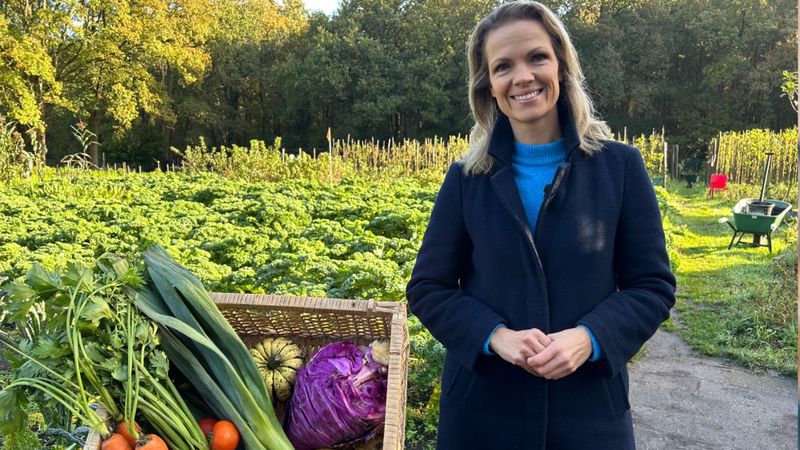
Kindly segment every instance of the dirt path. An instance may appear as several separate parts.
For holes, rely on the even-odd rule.
[[[670,449],[675,450],[776,450],[797,448],[797,382],[794,378],[767,373],[759,374],[722,359],[701,357],[676,335],[660,330],[647,344],[647,353],[630,368],[630,398],[638,450]]]

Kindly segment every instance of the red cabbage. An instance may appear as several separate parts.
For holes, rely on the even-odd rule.
[[[378,362],[373,358],[372,347],[361,347],[345,341],[328,345],[319,350],[298,373],[294,393],[289,403],[287,435],[297,450],[310,450],[348,444],[372,438],[382,427],[385,415],[387,379],[387,366]],[[385,358],[377,357],[383,363]]]

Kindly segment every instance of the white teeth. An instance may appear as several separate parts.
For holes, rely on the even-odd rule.
[[[511,96],[516,100],[520,100],[522,101],[531,99],[539,95],[542,91],[541,89],[521,96]]]

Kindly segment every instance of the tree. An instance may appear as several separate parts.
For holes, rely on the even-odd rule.
[[[408,37],[409,44],[406,58],[408,65],[403,72],[407,95],[404,102],[404,109],[408,115],[404,134],[416,137],[436,135],[443,136],[458,133],[467,134],[473,123],[469,113],[467,49],[468,40],[476,23],[499,3],[495,0],[449,0],[433,1],[418,0],[410,2],[408,18],[405,22],[404,32]]]
[[[798,110],[798,72],[785,71],[782,73],[783,79],[781,86],[781,96],[785,96],[796,113]]]
[[[44,142],[44,122],[50,107],[57,106],[83,117],[88,116],[90,131],[99,136],[102,119],[108,117],[117,132],[125,131],[142,112],[168,123],[174,120],[169,103],[169,75],[175,73],[179,83],[194,83],[200,78],[209,61],[203,45],[213,19],[213,9],[210,0],[149,0],[141,1],[119,0],[24,0],[7,0],[0,3],[3,14],[2,27],[9,32],[2,44],[4,59],[15,61],[3,74],[5,91],[21,94],[15,104],[6,93],[3,103],[13,117],[40,130],[40,141]],[[99,164],[98,145],[94,144],[91,148],[92,163]]]
[[[251,139],[271,140],[280,135],[286,147],[322,146],[328,125],[338,137],[397,139],[466,133],[472,125],[467,98],[467,40],[476,23],[498,4],[500,0],[344,0],[334,16],[306,13],[301,0],[0,0],[0,112],[34,131],[37,141],[69,139],[56,131],[81,118],[116,157],[141,162],[170,159],[169,147],[185,145],[201,135],[212,145],[245,144]],[[543,0],[564,20],[577,48],[591,95],[600,113],[616,131],[627,126],[630,134],[666,127],[670,142],[702,149],[705,140],[719,131],[758,127],[780,128],[792,125],[794,114],[780,95],[781,73],[796,64],[795,1],[787,0]],[[92,147],[94,162],[98,162],[98,147]]]
[[[255,0],[247,1],[223,0],[215,3],[217,18],[207,44],[212,60],[211,69],[201,85],[178,92],[175,97],[179,107],[178,121],[182,130],[180,138],[185,140],[189,136],[206,135],[211,144],[242,144],[253,138],[264,138],[278,132],[278,123],[283,112],[275,99],[285,87],[279,83],[280,68],[300,41],[296,38],[307,29],[308,20],[300,0],[288,0],[280,3],[272,0]]]
[[[58,66],[53,61],[51,51],[62,38],[67,29],[66,17],[62,8],[48,8],[45,2],[37,2],[14,0],[2,0],[0,6],[0,62],[0,112],[20,124],[29,128],[40,152],[39,156],[43,160],[47,149],[45,136],[46,126],[45,114],[48,106],[54,105],[65,106],[69,104],[62,94],[62,84],[58,78]]]
[[[78,34],[83,49],[77,58],[79,70],[65,81],[66,89],[74,100],[79,116],[89,116],[88,129],[100,137],[102,119],[109,118],[116,133],[124,133],[141,113],[165,124],[165,131],[176,121],[169,94],[176,84],[193,84],[201,78],[210,60],[204,45],[214,19],[212,5],[206,0],[167,1],[163,0],[133,1],[125,0],[101,0],[75,9],[75,15],[81,26]],[[99,164],[98,143],[90,148],[93,163]]]
[[[758,127],[778,128],[791,126],[786,105],[776,100],[778,79],[782,70],[793,65],[796,51],[796,5],[787,0],[768,0],[757,2],[746,0],[659,0],[647,1],[629,0],[572,1],[563,9],[568,27],[573,34],[590,88],[602,114],[617,131],[626,125],[631,132],[644,132],[665,127],[672,143],[693,146],[698,152],[705,147],[704,142],[718,131]]]

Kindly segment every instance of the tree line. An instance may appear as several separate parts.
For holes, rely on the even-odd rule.
[[[178,158],[169,148],[197,144],[201,135],[210,146],[247,144],[252,138],[271,142],[279,136],[287,149],[326,148],[325,133],[330,126],[335,138],[418,139],[467,133],[472,124],[467,99],[466,41],[476,22],[500,2],[496,0],[343,0],[333,16],[308,12],[299,0],[0,0],[0,114],[14,122],[29,146],[54,161],[81,149],[70,128],[78,122],[96,136],[88,146],[93,162],[127,161],[148,166]],[[626,128],[631,134],[664,129],[668,140],[698,152],[720,131],[765,128],[779,129],[793,126],[797,117],[781,89],[783,71],[796,71],[796,1],[786,0],[544,0],[564,20],[579,51],[587,82],[599,111],[615,130]]]

